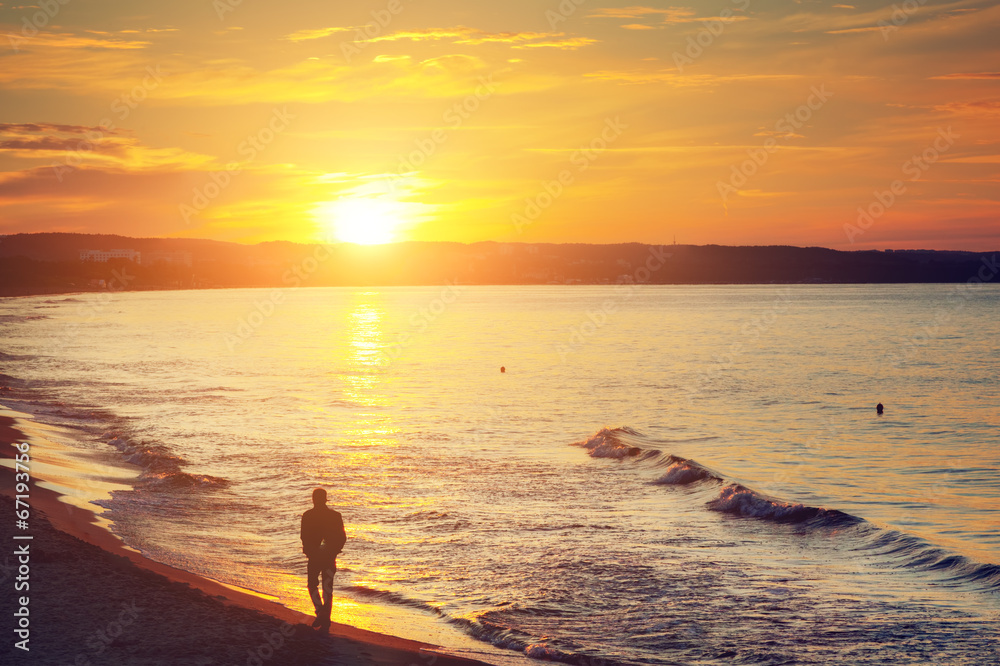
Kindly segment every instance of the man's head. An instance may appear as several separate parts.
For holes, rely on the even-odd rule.
[[[327,501],[327,493],[325,489],[321,488],[315,488],[312,494],[313,505],[317,507],[321,506],[325,506]]]

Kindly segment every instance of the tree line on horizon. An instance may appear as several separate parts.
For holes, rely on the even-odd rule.
[[[0,295],[103,290],[112,280],[130,290],[255,287],[359,286],[463,284],[614,284],[624,282],[659,284],[850,283],[964,282],[971,279],[992,253],[923,250],[905,251],[852,251],[784,246],[652,245],[632,243],[606,245],[561,244],[410,242],[374,246],[316,245],[276,242],[245,245],[208,240],[139,238],[99,235],[46,233],[0,237]],[[132,249],[142,253],[190,253],[191,265],[160,262],[150,266],[118,258],[103,262],[80,261],[80,250]]]

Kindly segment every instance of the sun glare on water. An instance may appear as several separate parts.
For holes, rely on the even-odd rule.
[[[396,240],[396,233],[405,221],[403,206],[400,202],[384,197],[360,196],[340,199],[322,204],[316,208],[314,212],[320,224],[339,241],[367,245],[386,243]]]

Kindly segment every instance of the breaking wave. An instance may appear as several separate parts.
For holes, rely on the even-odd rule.
[[[694,461],[675,456],[669,456],[670,463],[666,471],[654,483],[661,485],[686,485],[705,480],[722,481],[722,477],[718,475]]]
[[[604,658],[599,659],[582,654],[562,650],[539,639],[514,630],[504,625],[502,616],[505,611],[497,610],[487,610],[464,616],[453,616],[448,614],[438,606],[427,602],[411,598],[397,592],[374,589],[363,585],[354,584],[344,588],[348,593],[366,600],[406,607],[424,612],[440,618],[473,638],[503,649],[519,652],[532,659],[585,666],[616,666],[619,662]]]
[[[135,442],[120,434],[106,433],[105,437],[111,436],[107,443],[120,451],[127,462],[143,468],[139,481],[140,486],[148,489],[165,491],[200,488],[221,488],[229,485],[229,481],[223,478],[186,472],[180,469],[188,463],[182,458],[173,454],[169,449],[161,445],[144,442]]]
[[[892,529],[877,526],[859,517],[834,508],[816,507],[772,497],[729,479],[691,459],[665,454],[655,448],[643,448],[643,444],[654,442],[635,429],[625,426],[616,428],[603,428],[586,440],[572,444],[585,448],[592,457],[627,460],[657,468],[666,467],[665,471],[651,483],[668,486],[685,486],[701,482],[722,485],[716,496],[705,503],[706,509],[747,519],[795,525],[812,529],[855,528],[841,532],[839,536],[854,539],[853,550],[876,553],[892,567],[925,572],[933,575],[940,585],[967,585],[991,591],[1000,591],[1000,565],[980,563],[929,543],[921,538]]]
[[[717,498],[707,503],[708,508],[715,511],[739,515],[745,517],[779,522],[802,523],[809,521],[820,525],[832,527],[861,523],[862,519],[838,510],[806,506],[802,504],[787,502],[764,495],[739,484],[730,484],[722,489]]]
[[[586,440],[573,444],[587,450],[590,457],[601,458],[623,459],[637,456],[643,452],[642,448],[630,444],[623,440],[623,436],[642,436],[638,432],[626,427],[609,429],[605,427]]]

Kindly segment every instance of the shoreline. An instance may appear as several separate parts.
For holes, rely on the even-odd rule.
[[[140,287],[116,290],[96,287],[50,288],[0,289],[0,299],[26,298],[44,296],[67,296],[89,294],[195,291],[297,289],[322,289],[329,288],[362,289],[417,288],[439,288],[442,284],[430,283],[391,283],[387,284],[323,284],[290,286],[285,284],[259,285],[226,285],[191,287]],[[701,281],[655,282],[636,283],[635,286],[682,287],[705,287],[792,286],[893,286],[916,285],[965,285],[967,280],[879,281],[818,280],[773,280],[769,281]],[[575,281],[571,282],[480,282],[461,283],[461,287],[586,287],[591,286],[616,287],[619,283],[604,281]]]
[[[31,630],[25,658],[37,661],[40,653],[47,655],[44,663],[99,664],[113,655],[116,647],[128,651],[118,663],[153,664],[193,663],[208,664],[256,664],[275,657],[276,663],[323,664],[349,659],[351,663],[408,666],[488,666],[483,662],[455,655],[440,646],[386,635],[334,622],[327,636],[311,629],[312,617],[256,595],[149,559],[100,526],[95,513],[61,501],[59,493],[41,486],[33,476],[30,485],[30,589]],[[121,630],[122,640],[99,638],[81,643],[73,635],[80,622],[60,622],[64,607],[71,606],[78,617],[106,618],[102,624],[125,624],[132,617],[121,607],[122,603],[141,610],[145,599],[153,599],[175,611],[170,620],[137,613],[134,619],[146,641],[135,638],[141,632]],[[19,429],[15,417],[0,414],[0,458],[13,459],[17,442],[36,444]],[[0,469],[0,500],[6,509],[5,532],[13,532],[15,481],[13,468],[5,464]],[[0,654],[23,653],[13,645],[16,638],[0,646]],[[226,642],[233,634],[249,636],[237,647]],[[202,634],[207,643],[192,644],[192,636]],[[157,657],[160,652],[173,646],[174,655]],[[111,588],[99,586],[98,580],[107,577]],[[88,610],[80,607],[80,602],[93,606]],[[110,602],[111,596],[129,598]],[[219,618],[213,630],[211,616]],[[9,577],[6,567],[1,578]]]

